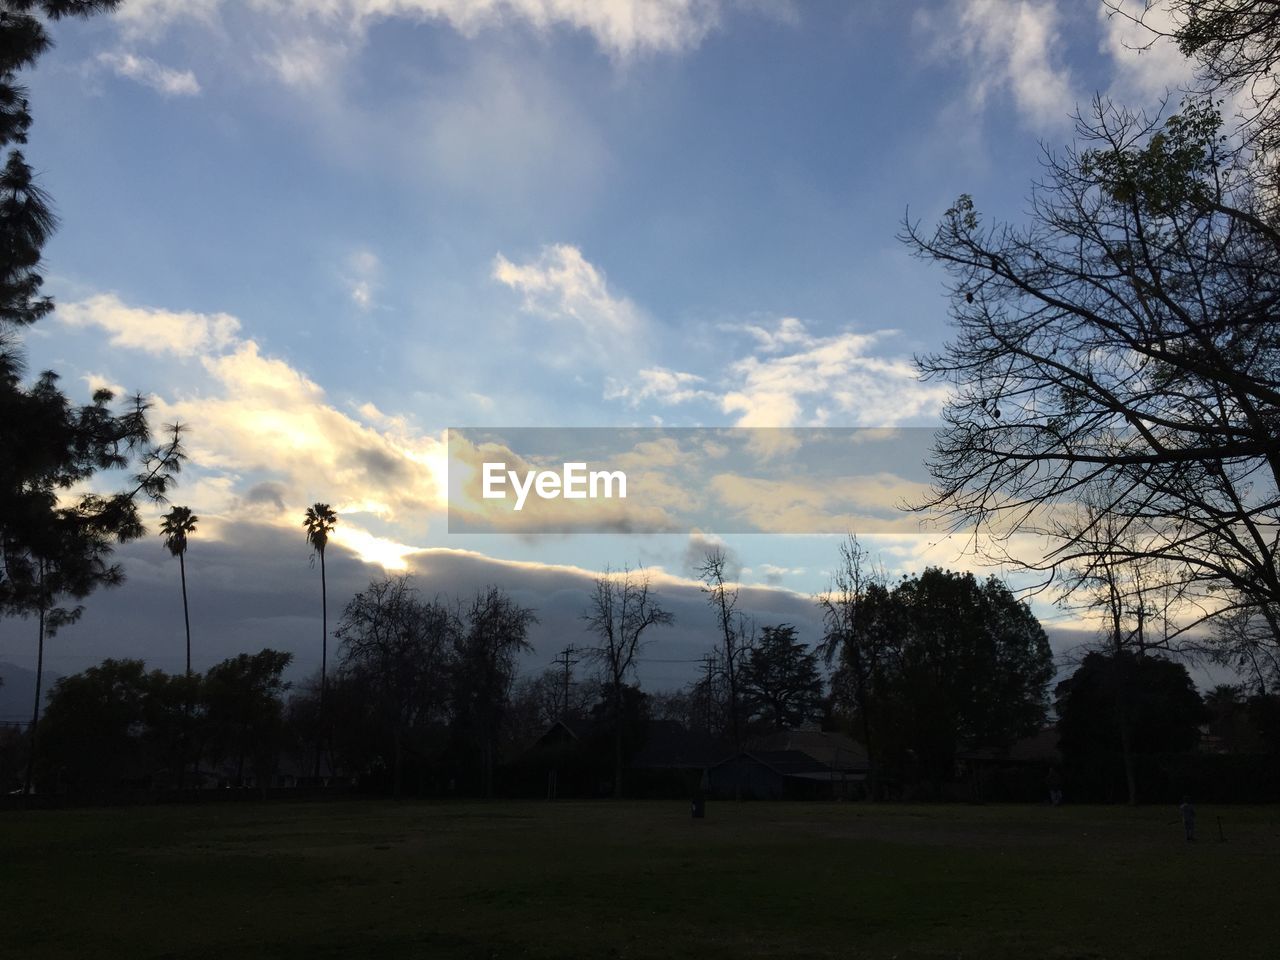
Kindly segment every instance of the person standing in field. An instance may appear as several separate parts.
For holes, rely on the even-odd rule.
[[[1184,795],[1181,803],[1179,809],[1184,827],[1185,837],[1188,842],[1195,841],[1195,823],[1196,815],[1194,807],[1189,796]]]
[[[1063,788],[1064,782],[1061,774],[1056,767],[1052,767],[1046,777],[1045,784],[1047,788],[1050,802],[1052,806],[1057,806],[1061,805],[1063,797]]]

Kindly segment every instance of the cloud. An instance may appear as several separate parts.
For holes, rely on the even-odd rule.
[[[241,324],[226,313],[208,314],[186,311],[177,312],[160,309],[131,307],[126,305],[113,293],[95,295],[82,301],[61,305],[56,315],[65,325],[81,328],[95,326],[107,331],[112,345],[142,350],[155,355],[171,354],[181,357],[193,357],[210,351],[223,349],[233,342]]]
[[[295,34],[346,37],[358,43],[377,25],[397,20],[421,23],[442,22],[465,36],[518,26],[544,34],[566,29],[589,35],[603,52],[619,60],[652,53],[676,53],[696,47],[720,23],[727,3],[722,0],[260,0],[251,6],[255,13],[292,26]],[[129,35],[156,36],[184,18],[211,23],[222,9],[232,6],[227,0],[134,0],[117,14],[117,21]]]
[[[500,253],[494,259],[492,278],[523,295],[523,310],[549,319],[573,321],[592,337],[607,337],[635,332],[642,322],[639,310],[628,298],[611,295],[603,272],[586,260],[579,248],[569,244],[554,244],[542,248],[537,258],[523,264],[515,264]]]
[[[67,326],[104,328],[112,345],[177,358],[182,391],[152,398],[156,421],[186,423],[185,444],[191,459],[181,494],[201,516],[229,516],[246,507],[261,521],[293,528],[303,507],[317,499],[332,503],[343,519],[335,538],[370,560],[402,568],[404,555],[414,549],[382,534],[394,524],[409,533],[425,535],[430,523],[444,516],[446,453],[442,437],[422,433],[402,418],[386,416],[368,403],[356,411],[358,417],[337,408],[317,383],[282,359],[265,355],[256,341],[239,336],[241,324],[232,316],[129,306],[113,294],[103,294],[60,307],[58,315]]]
[[[130,0],[113,13],[113,18],[126,36],[133,38],[153,38],[175,23],[184,20],[197,22],[206,25],[212,24],[225,0]]]
[[[772,325],[757,323],[723,328],[728,334],[744,333],[753,340],[757,351],[729,362],[718,378],[659,366],[643,368],[629,378],[609,377],[603,393],[606,400],[623,400],[634,408],[646,403],[668,406],[706,401],[734,419],[734,426],[766,428],[805,426],[891,427],[914,420],[935,418],[949,394],[945,386],[922,383],[912,362],[905,358],[879,355],[882,345],[895,331],[864,333],[848,331],[825,337],[812,335],[800,319],[785,316]],[[759,441],[780,444],[779,450],[789,449],[788,436],[783,432],[759,435]]]
[[[1178,50],[1176,42],[1169,37],[1159,35],[1173,33],[1179,26],[1167,4],[1148,0],[1112,0],[1099,4],[1098,13],[1103,29],[1102,51],[1112,59],[1116,74],[1113,91],[1123,98],[1156,98],[1186,87],[1193,79],[1195,64]]]
[[[677,371],[662,367],[651,367],[639,371],[633,381],[629,383],[612,378],[607,383],[604,395],[605,399],[622,399],[634,407],[649,401],[668,406],[699,400],[715,400],[715,394],[711,391],[698,386],[706,382],[703,377],[690,373]]]
[[[962,58],[968,70],[967,95],[973,109],[984,110],[994,95],[1007,93],[1022,116],[1033,128],[1059,128],[1068,122],[1077,102],[1070,70],[1062,61],[1059,7],[1051,0],[953,0],[942,14],[918,13],[915,21],[933,41],[931,51],[934,59]]]
[[[178,70],[167,67],[147,57],[125,52],[103,52],[97,56],[96,63],[113,71],[117,76],[135,81],[166,96],[194,96],[201,92],[200,84],[191,70]]]
[[[367,312],[375,306],[375,293],[381,273],[381,263],[376,254],[366,249],[359,249],[348,258],[345,280],[351,300],[358,309]]]
[[[305,34],[279,41],[275,47],[260,55],[260,59],[280,81],[287,86],[304,90],[314,89],[334,82],[340,75],[342,66],[352,52],[351,44],[338,40],[332,40]]]
[[[786,480],[722,473],[710,478],[709,487],[715,499],[730,511],[749,519],[753,528],[766,533],[794,533],[844,530],[868,533],[916,532],[924,522],[918,517],[902,512],[900,505],[927,490],[927,485],[889,474],[844,477],[836,479],[798,477]]]
[[[719,400],[724,413],[738,416],[734,425],[746,427],[785,427],[801,425],[888,426],[936,414],[948,394],[945,387],[921,383],[910,360],[874,356],[870,350],[891,334],[890,330],[866,334],[847,332],[827,337],[811,336],[797,319],[785,317],[772,332],[759,326],[746,329],[763,347],[763,356],[749,356],[732,363],[728,376],[733,385]]]

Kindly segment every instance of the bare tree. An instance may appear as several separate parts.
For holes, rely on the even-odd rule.
[[[918,359],[923,376],[954,384],[931,462],[934,493],[919,505],[988,540],[995,558],[1045,571],[1049,582],[1068,568],[1105,556],[1109,564],[1166,563],[1188,615],[1178,626],[1183,631],[1244,608],[1268,621],[1272,644],[1280,644],[1280,625],[1273,616],[1280,602],[1280,331],[1274,319],[1280,303],[1280,231],[1268,220],[1257,190],[1223,142],[1218,115],[1204,103],[1191,103],[1162,123],[1095,101],[1091,118],[1078,124],[1082,145],[1046,160],[1047,180],[1033,191],[1030,226],[984,226],[970,198],[962,197],[930,237],[909,223],[903,236],[920,256],[944,264],[951,274],[955,337],[942,352]],[[1006,546],[1015,532],[1048,538],[1043,555],[1035,558]],[[1074,506],[1092,496],[1098,509],[1081,512]]]
[[[728,556],[719,546],[708,549],[698,571],[703,590],[715,613],[720,637],[715,657],[716,668],[722,680],[725,698],[726,731],[736,751],[742,747],[742,673],[745,659],[753,646],[754,627],[747,618],[737,611],[739,592],[738,584],[727,582]]]
[[[656,594],[651,590],[649,575],[642,570],[634,571],[625,566],[621,572],[607,570],[595,579],[588,607],[582,616],[590,633],[597,639],[598,645],[585,652],[601,667],[614,729],[614,796],[622,797],[623,753],[623,693],[627,678],[632,672],[648,627],[670,625],[675,617],[659,605]]]
[[[472,748],[478,750],[482,790],[485,796],[492,796],[497,747],[514,680],[516,655],[530,648],[527,641],[528,629],[538,621],[532,610],[519,605],[499,587],[491,586],[477,594],[461,615],[462,629],[456,634],[452,666],[454,719],[455,728]]]
[[[345,679],[356,679],[360,688],[368,691],[369,702],[363,705],[372,713],[377,727],[389,741],[393,794],[398,797],[402,788],[404,753],[418,731],[444,707],[449,654],[462,631],[456,615],[440,602],[422,602],[408,575],[374,581],[348,603],[335,635],[341,645],[341,669]]]
[[[838,687],[851,702],[846,704],[859,725],[859,736],[868,755],[868,792],[873,799],[879,796],[877,750],[872,721],[874,691],[884,652],[882,638],[867,613],[869,593],[874,589],[885,590],[885,573],[872,567],[869,553],[852,533],[840,544],[838,562],[826,591],[814,598],[824,615],[825,634],[818,650],[829,667],[837,658],[840,662],[839,675],[833,685],[833,696]]]

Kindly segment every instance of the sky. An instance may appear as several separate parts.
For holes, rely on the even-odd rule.
[[[966,192],[987,216],[1019,221],[1044,154],[1071,142],[1073,112],[1096,94],[1153,109],[1191,73],[1172,45],[1149,40],[1093,0],[820,1],[714,0],[128,0],[114,16],[54,24],[55,47],[27,77],[35,122],[27,152],[63,223],[46,250],[45,282],[59,309],[26,335],[31,369],[54,368],[74,398],[102,385],[152,398],[155,424],[184,422],[190,462],[173,497],[201,518],[187,556],[196,669],[262,645],[294,652],[296,676],[319,666],[319,583],[300,524],[306,505],[328,501],[341,517],[328,553],[332,622],[353,593],[384,572],[414,572],[425,595],[463,593],[496,582],[539,613],[527,669],[547,663],[565,644],[590,645],[580,619],[592,577],[607,566],[645,565],[678,621],[646,650],[640,680],[654,686],[681,684],[713,641],[714,623],[692,575],[707,544],[723,544],[744,587],[742,606],[762,623],[792,621],[811,644],[822,634],[812,595],[826,586],[839,536],[768,534],[449,534],[446,429],[541,427],[928,427],[937,423],[947,388],[916,379],[911,357],[941,347],[948,335],[944,276],[897,240],[905,217],[929,225]],[[50,669],[67,674],[109,656],[138,656],[165,670],[182,668],[178,567],[154,534],[118,550],[129,582],[89,599],[84,618],[50,643]],[[937,565],[984,571],[959,538],[893,533],[862,539],[893,575]],[[0,620],[0,660],[29,667],[35,657],[32,625]],[[1060,652],[1088,634],[1077,614],[1034,601]]]

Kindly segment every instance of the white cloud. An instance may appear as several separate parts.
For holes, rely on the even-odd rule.
[[[1143,0],[1102,0],[1097,11],[1104,31],[1101,49],[1111,57],[1116,71],[1115,93],[1125,99],[1135,97],[1147,99],[1161,97],[1168,91],[1176,91],[1186,87],[1193,78],[1195,65],[1178,50],[1176,42],[1164,34],[1172,34],[1179,26],[1166,3]]]
[[[916,21],[933,40],[932,55],[940,60],[961,55],[968,69],[967,95],[974,109],[984,109],[996,93],[1008,94],[1025,120],[1036,128],[1056,128],[1068,122],[1078,100],[1069,69],[1063,62],[1058,8],[1054,0],[953,0],[943,15],[917,14]]]
[[[185,311],[180,312],[127,306],[115,294],[100,294],[81,301],[62,305],[58,308],[57,317],[65,324],[79,328],[95,326],[107,331],[112,345],[142,350],[156,355],[171,354],[183,357],[190,357],[227,347],[234,339],[241,325],[235,318],[223,313],[207,314]]]
[[[668,406],[699,401],[713,403],[739,427],[768,428],[836,425],[841,426],[890,427],[914,420],[934,418],[949,394],[944,386],[921,383],[911,359],[882,355],[883,345],[894,331],[867,333],[845,332],[826,337],[814,336],[799,318],[784,317],[772,325],[723,326],[725,333],[745,333],[754,341],[758,351],[730,362],[719,377],[712,378],[659,366],[643,368],[629,378],[608,378],[603,396],[608,400],[622,400],[635,407],[648,402]],[[776,440],[786,448],[789,442],[779,433]]]
[[[545,34],[557,29],[577,30],[590,35],[599,47],[613,57],[626,58],[647,53],[674,53],[695,47],[720,23],[725,0],[255,0],[251,8],[292,26],[295,32],[322,31],[331,38],[344,36],[360,42],[372,27],[396,19],[419,22],[440,21],[467,36],[516,24]],[[126,32],[152,37],[184,17],[210,22],[227,3],[223,0],[134,0],[116,15]],[[296,49],[280,62],[282,76],[305,77],[308,72]]]
[[[813,337],[795,318],[786,318],[772,331],[759,327],[746,328],[763,346],[763,356],[749,356],[730,365],[729,373],[733,386],[719,400],[724,413],[737,415],[737,427],[782,427],[802,425],[890,426],[936,413],[946,398],[946,388],[921,383],[910,360],[877,356],[871,352],[890,332],[884,331],[868,334],[847,332],[828,337]]]
[[[579,248],[566,244],[555,244],[542,249],[537,259],[523,264],[515,264],[499,253],[495,259],[492,271],[493,278],[523,295],[523,308],[528,312],[556,320],[571,320],[594,339],[634,333],[642,322],[640,312],[630,300],[610,294],[603,272],[586,260]]]
[[[366,249],[361,249],[354,252],[348,257],[345,281],[352,301],[361,311],[368,311],[376,305],[375,300],[376,289],[382,270],[381,263],[376,254]]]
[[[214,21],[224,0],[130,0],[113,13],[113,17],[127,37],[152,38],[179,20],[193,20],[207,25]]]
[[[343,64],[352,51],[351,45],[343,41],[304,34],[279,41],[274,48],[259,57],[272,73],[287,86],[303,89],[314,89],[333,82],[339,75]]]
[[[166,96],[194,96],[201,92],[200,84],[191,70],[177,70],[163,65],[150,58],[126,52],[102,52],[96,59],[98,64],[109,69],[120,77],[132,80],[150,88]]]
[[[605,391],[605,399],[623,399],[634,407],[649,400],[664,405],[673,405],[700,399],[715,399],[715,393],[698,385],[706,383],[703,377],[690,373],[671,370],[664,367],[653,367],[640,370],[633,382],[629,383],[610,378]]]
[[[271,488],[273,496],[256,504],[257,517],[286,526],[296,526],[296,514],[315,499],[329,502],[345,517],[338,540],[370,561],[398,567],[411,549],[369,528],[369,524],[389,525],[422,534],[445,510],[445,445],[442,437],[423,433],[403,418],[384,414],[371,404],[358,405],[356,419],[334,406],[321,386],[283,360],[264,355],[256,341],[239,336],[240,324],[234,317],[128,306],[113,294],[103,294],[60,307],[58,316],[69,327],[106,329],[111,345],[177,357],[183,373],[181,394],[153,397],[155,423],[182,422],[188,426],[184,441],[190,456],[190,478],[184,471],[183,496],[198,513],[215,519],[233,513],[255,489]],[[110,385],[104,377],[92,376],[91,386]]]

